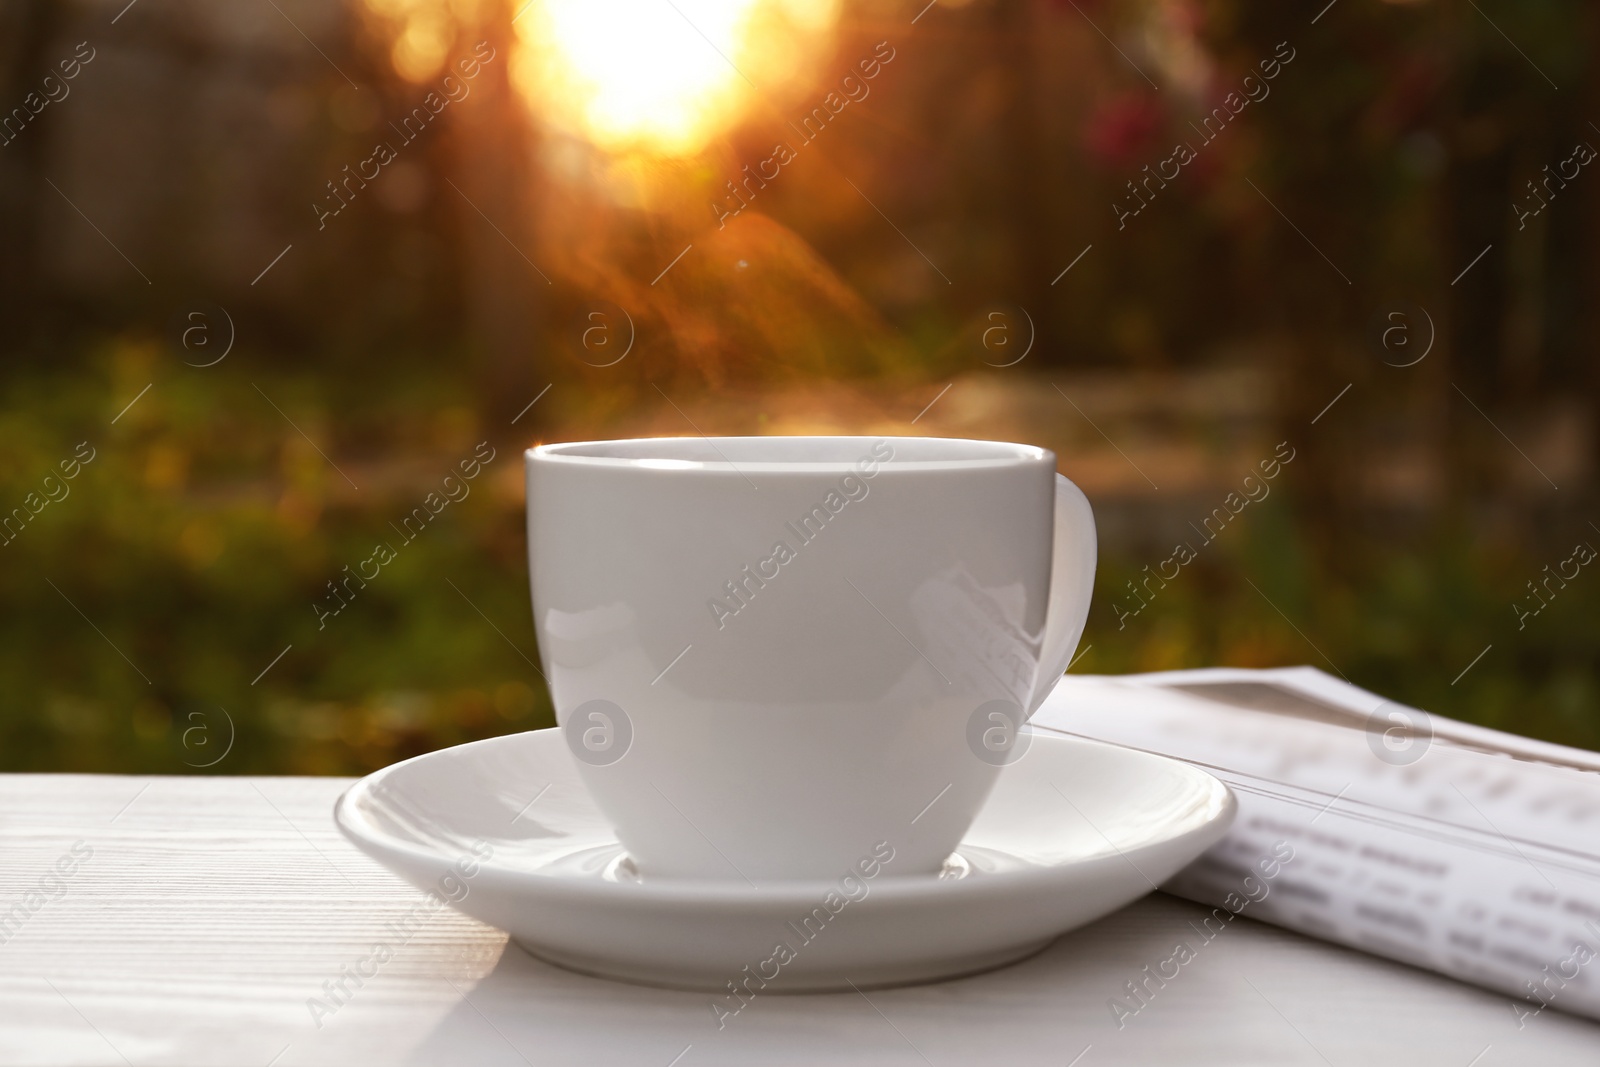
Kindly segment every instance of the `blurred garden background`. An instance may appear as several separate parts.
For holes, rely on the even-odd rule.
[[[7,0],[0,21],[0,770],[357,774],[436,746],[553,723],[539,673],[526,584],[520,450],[536,442],[656,434],[903,433],[1012,439],[1049,446],[1096,506],[1103,562],[1077,673],[1307,663],[1428,711],[1592,749],[1600,746],[1600,589],[1596,420],[1600,410],[1600,167],[1600,11],[1578,0],[634,0]],[[480,472],[410,541],[398,525],[476,454]],[[383,540],[401,548],[370,582],[343,584]],[[1259,464],[1290,455],[1267,483]]]

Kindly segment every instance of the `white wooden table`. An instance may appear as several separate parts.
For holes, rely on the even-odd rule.
[[[626,1064],[689,1067],[705,1064],[1042,1065],[1176,1064],[1495,1067],[1516,1064],[1592,1066],[1600,1061],[1600,1025],[1548,1011],[1519,1027],[1506,998],[1246,920],[1230,924],[1119,1030],[1108,1004],[1146,966],[1165,960],[1201,908],[1157,894],[1057,943],[1030,961],[976,978],[864,995],[766,996],[718,1030],[705,995],[647,989],[571,974],[530,958],[498,932],[449,910],[431,915],[409,937],[390,926],[422,896],[344,843],[330,820],[331,805],[348,780],[11,775],[0,780],[0,1064],[300,1065],[305,1064]],[[340,1005],[317,1020],[307,1002],[383,942],[394,950]],[[46,880],[64,856],[72,873]]]

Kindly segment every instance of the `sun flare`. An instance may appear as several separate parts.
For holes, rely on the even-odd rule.
[[[836,0],[533,0],[515,24],[520,44],[514,74],[525,99],[550,125],[611,150],[635,150],[678,156],[693,154],[766,101],[814,71],[839,14]]]

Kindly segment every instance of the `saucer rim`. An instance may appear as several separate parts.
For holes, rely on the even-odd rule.
[[[900,903],[958,893],[980,899],[992,896],[1003,898],[1036,884],[1059,883],[1065,871],[1088,871],[1111,862],[1124,863],[1139,871],[1136,858],[1185,840],[1208,836],[1207,848],[1224,835],[1238,814],[1238,803],[1233,790],[1216,776],[1180,760],[1105,742],[1072,736],[1035,734],[1034,743],[1044,742],[1046,749],[1112,751],[1173,769],[1208,786],[1213,810],[1202,821],[1179,832],[1162,834],[1121,850],[1107,841],[1108,850],[1047,864],[959,879],[943,879],[935,872],[883,876],[873,881],[874,892],[860,901],[860,905]],[[662,907],[682,907],[699,912],[708,903],[737,907],[746,904],[761,912],[777,901],[813,902],[837,887],[837,879],[784,880],[757,884],[728,879],[659,878],[636,882],[616,882],[497,864],[492,858],[477,861],[479,869],[473,881],[513,889],[532,889],[554,900],[588,901],[601,894]],[[362,831],[360,819],[347,813],[358,792],[369,792],[390,775],[411,764],[471,748],[493,746],[527,735],[558,736],[558,726],[505,734],[422,753],[365,775],[341,792],[333,806],[332,817],[341,834],[365,854],[400,860],[389,868],[403,877],[410,868],[437,869],[444,861],[440,852]]]

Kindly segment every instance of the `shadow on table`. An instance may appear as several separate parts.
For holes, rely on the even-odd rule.
[[[993,1058],[992,1038],[999,1026],[1015,1049],[1028,1049],[1030,1062],[1050,1062],[1071,1045],[1062,1063],[1114,1029],[1104,1006],[1113,973],[1136,968],[1107,969],[1107,947],[1085,950],[1104,937],[1093,928],[1066,936],[1029,960],[977,976],[921,986],[834,994],[760,994],[720,1025],[711,1004],[735,1005],[710,993],[656,989],[582,975],[547,964],[508,941],[495,969],[478,983],[411,1055],[413,1064],[631,1064],[684,1067],[713,1063],[805,1064],[852,1062],[919,1067],[935,1062],[982,1062]],[[1145,951],[1123,934],[1116,953],[1131,961]],[[1166,932],[1150,929],[1151,944],[1171,939]],[[1065,1004],[1076,1004],[1082,1010],[1063,1012]]]
[[[864,1064],[915,1067],[967,1063],[1100,1067],[1160,1063],[1285,1065],[1467,1063],[1490,1047],[1516,1057],[1493,1061],[1593,1066],[1595,1023],[1547,1011],[1521,1029],[1503,996],[1242,917],[1203,941],[1198,932],[1209,910],[1158,892],[1063,938],[1028,960],[974,977],[924,985],[846,994],[759,995],[719,1029],[712,994],[659,990],[584,976],[548,965],[508,943],[493,971],[476,984],[413,1053],[418,1064],[557,1064],[698,1067],[707,1064]],[[1173,958],[1180,941],[1194,950],[1184,963]]]

